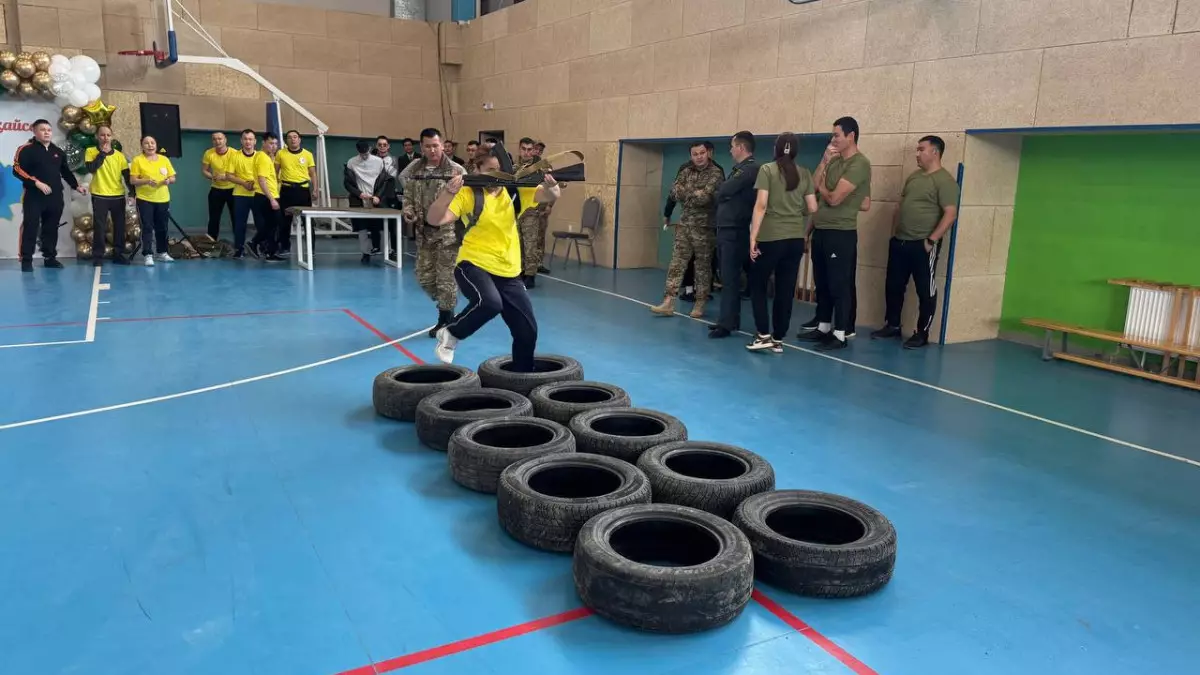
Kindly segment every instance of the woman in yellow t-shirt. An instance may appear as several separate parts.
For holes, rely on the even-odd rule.
[[[142,233],[143,258],[145,266],[153,266],[156,259],[161,262],[172,262],[173,258],[168,254],[167,229],[170,197],[168,185],[175,183],[176,173],[169,159],[158,154],[156,139],[146,135],[141,141],[142,153],[134,158],[130,165],[131,184],[135,186],[137,207],[141,221]],[[152,254],[156,243],[158,252],[157,256]]]
[[[458,341],[469,337],[499,314],[508,326],[513,340],[511,369],[516,372],[533,372],[538,327],[522,275],[520,241],[513,199],[505,188],[483,189],[477,195],[475,189],[463,189],[463,176],[456,176],[447,182],[427,211],[427,223],[436,226],[447,226],[462,218],[468,228],[459,251],[453,278],[469,303],[449,324],[437,331],[436,356],[444,363],[451,363]],[[537,187],[533,198],[536,203],[552,203],[560,196],[560,188],[551,175],[546,173],[543,184]],[[473,169],[476,174],[500,169],[503,146],[498,143],[490,153],[479,160]],[[483,205],[477,220],[471,222],[478,196],[483,198]]]
[[[126,237],[126,188],[129,177],[129,163],[122,153],[113,149],[113,130],[107,125],[99,125],[96,132],[98,146],[85,149],[84,170],[94,175],[90,187],[93,217],[93,261],[95,266],[102,266],[106,244],[107,222],[111,218],[113,225],[113,263],[121,265],[129,264],[123,253],[123,247]]]

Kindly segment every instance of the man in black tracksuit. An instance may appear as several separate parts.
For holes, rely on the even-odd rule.
[[[725,338],[740,329],[740,312],[742,299],[739,289],[739,282],[743,268],[749,264],[749,236],[751,216],[757,193],[754,187],[759,167],[753,156],[756,141],[749,131],[740,131],[732,137],[730,152],[735,162],[728,177],[718,188],[715,199],[717,203],[716,236],[720,269],[723,286],[718,323],[709,329],[709,338]]]
[[[64,151],[51,142],[52,127],[46,119],[39,119],[32,124],[33,138],[16,151],[12,168],[13,174],[23,182],[23,219],[20,232],[19,253],[23,272],[32,272],[32,262],[40,227],[41,246],[45,267],[62,269],[62,265],[57,259],[58,226],[64,207],[62,181],[82,194],[86,193],[68,167]]]

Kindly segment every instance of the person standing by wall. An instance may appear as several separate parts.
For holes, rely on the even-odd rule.
[[[859,126],[854,118],[842,117],[834,122],[832,140],[816,170],[814,179],[819,196],[819,208],[811,222],[811,250],[814,281],[817,297],[816,328],[799,334],[799,338],[818,343],[817,349],[823,351],[846,348],[847,333],[853,331],[857,262],[857,215],[870,195],[871,166],[869,159],[858,150]]]
[[[294,129],[285,133],[286,148],[277,154],[275,162],[279,172],[280,188],[279,204],[283,220],[283,225],[276,234],[277,252],[281,255],[287,255],[290,249],[292,216],[288,215],[288,209],[295,207],[309,207],[316,201],[318,188],[315,159],[310,151],[302,148],[300,134]]]
[[[356,143],[356,150],[358,154],[348,160],[344,168],[343,175],[344,186],[347,191],[349,204],[353,208],[373,208],[385,203],[389,193],[394,191],[395,184],[391,177],[384,169],[384,160],[373,153],[371,145],[368,141],[362,140]],[[369,265],[371,253],[374,249],[372,233],[378,233],[381,228],[380,221],[373,219],[358,218],[352,220],[353,229],[358,233],[362,264]]]
[[[12,171],[14,176],[21,180],[24,188],[22,197],[23,213],[18,246],[22,272],[33,272],[32,261],[39,239],[45,268],[62,269],[63,265],[57,259],[58,226],[64,206],[62,182],[84,195],[87,188],[82,188],[67,165],[65,152],[51,141],[53,127],[46,119],[38,119],[30,126],[34,136],[15,152]]]
[[[233,259],[243,259],[248,221],[253,209],[256,181],[255,177],[256,145],[257,140],[255,132],[250,129],[244,129],[240,136],[241,147],[228,161],[226,179],[233,184],[234,216],[233,224],[235,237]]]
[[[174,262],[168,251],[167,231],[170,197],[169,186],[176,181],[176,173],[169,159],[157,153],[157,142],[153,136],[144,136],[141,142],[142,153],[134,158],[130,165],[130,179],[136,190],[136,202],[142,229],[142,253],[145,266],[154,266],[155,262]],[[153,254],[157,247],[158,254]]]
[[[279,201],[280,191],[275,159],[278,149],[278,139],[273,132],[266,132],[263,137],[262,148],[254,157],[254,174],[255,186],[252,206],[256,223],[256,233],[247,248],[253,256],[268,262],[277,262],[282,260],[275,252],[279,230],[283,227],[282,207]]]
[[[517,217],[521,246],[522,279],[527,289],[536,287],[536,278],[542,259],[538,249],[544,249],[545,232],[542,228],[542,213],[534,198],[537,187],[517,188],[519,199],[519,209]],[[535,141],[527,136],[519,140],[518,168],[529,166],[538,160]]]
[[[202,175],[211,182],[208,197],[208,223],[207,234],[213,240],[219,239],[222,211],[227,209],[232,225],[235,221],[235,211],[233,193],[235,185],[226,178],[231,171],[229,164],[235,157],[228,146],[226,134],[220,132],[214,132],[211,137],[212,147],[203,154],[201,164]]]
[[[773,161],[760,167],[754,187],[757,193],[750,230],[750,257],[753,261],[750,274],[751,297],[757,336],[746,348],[752,351],[768,350],[774,353],[783,353],[782,340],[787,336],[801,261],[804,253],[807,218],[818,209],[812,177],[807,170],[796,165],[795,160],[799,147],[799,140],[793,133],[784,133],[776,138]],[[768,316],[767,307],[768,283],[773,276],[775,283],[772,314]]]
[[[399,175],[405,197],[402,217],[415,228],[417,248],[416,275],[421,287],[437,305],[438,321],[428,335],[435,338],[437,330],[448,324],[453,318],[458,296],[454,275],[455,260],[458,254],[459,242],[453,221],[443,225],[435,225],[428,222],[427,211],[451,177],[466,174],[465,169],[452,161],[445,153],[440,130],[428,127],[420,133],[421,158],[409,164]],[[436,176],[436,179],[412,180],[420,176]]]
[[[702,317],[711,289],[712,253],[715,235],[713,228],[716,208],[715,193],[724,178],[722,171],[710,161],[704,142],[698,141],[691,144],[691,164],[682,170],[676,178],[671,191],[671,197],[684,206],[676,231],[671,261],[668,269],[663,302],[650,310],[658,316],[672,316],[688,260],[695,256],[696,301],[689,315],[694,318]]]
[[[754,158],[755,138],[749,131],[740,131],[731,138],[730,153],[735,163],[727,180],[723,182],[717,191],[716,239],[723,283],[719,321],[709,328],[709,337],[716,339],[725,338],[740,329],[740,313],[741,307],[740,280],[743,269],[749,261],[749,232],[753,207],[757,199],[756,183],[759,166]]]
[[[939,137],[927,136],[920,139],[916,149],[918,169],[907,178],[902,193],[900,206],[893,218],[893,236],[890,241],[885,290],[885,324],[870,335],[875,340],[901,336],[901,315],[909,278],[913,278],[919,303],[919,316],[913,335],[902,345],[907,349],[917,349],[927,345],[936,304],[937,293],[935,275],[940,242],[955,221],[958,209],[959,187],[955,179],[941,164],[946,143]]]
[[[98,146],[86,149],[84,157],[84,166],[86,171],[94,176],[90,186],[93,218],[93,240],[92,245],[94,266],[101,266],[106,243],[107,223],[110,217],[113,225],[113,263],[121,265],[130,264],[122,249],[126,238],[126,218],[127,186],[132,187],[128,160],[112,146],[113,134],[110,125],[99,125],[96,132]]]

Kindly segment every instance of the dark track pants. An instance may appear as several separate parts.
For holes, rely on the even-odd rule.
[[[235,204],[232,188],[224,189],[210,188],[208,195],[208,219],[207,234],[214,240],[219,238],[222,213],[222,210],[227,210],[232,224],[236,223],[235,216]]]
[[[284,183],[281,187],[279,200],[282,222],[276,232],[277,251],[290,251],[293,218],[287,214],[287,209],[294,207],[306,206],[312,206],[312,196],[310,187]]]
[[[61,192],[44,195],[36,189],[26,189],[22,198],[23,216],[19,237],[19,253],[22,261],[32,261],[39,239],[43,257],[48,260],[57,258],[57,248],[58,228],[64,206],[63,196]]]
[[[234,218],[233,223],[235,243],[234,244],[235,253],[239,253],[243,252],[246,241],[246,235],[249,217],[254,209],[254,196],[234,196]],[[256,213],[256,227],[258,223],[258,217]]]
[[[91,199],[93,212],[93,260],[103,259],[106,244],[107,222],[110,217],[113,223],[113,259],[123,258],[126,235],[126,215],[125,206],[126,200],[124,196],[110,197],[92,195]]]
[[[770,335],[777,340],[784,340],[789,329],[800,265],[805,249],[805,240],[800,238],[757,243],[761,255],[751,264],[750,285],[752,306],[756,330],[759,335]],[[774,291],[772,312],[768,316],[767,305],[768,282],[774,276]]]
[[[276,238],[278,229],[282,226],[282,203],[279,210],[271,208],[270,200],[264,195],[256,194],[253,198],[252,208],[256,225],[256,234],[251,241],[261,247],[265,255],[272,255],[276,249]]]
[[[816,320],[820,323],[832,323],[834,330],[841,330],[848,333],[853,331],[856,318],[856,289],[857,249],[858,239],[856,230],[816,229],[812,235],[812,265],[817,298]]]
[[[716,236],[721,277],[723,285],[720,302],[720,313],[717,325],[732,332],[740,329],[740,315],[742,298],[740,292],[740,279],[743,266],[749,261],[749,230],[740,228],[717,228]]]
[[[142,254],[147,257],[155,253],[168,253],[168,244],[167,229],[169,213],[169,202],[151,202],[138,199],[136,203],[141,222],[142,234]]]
[[[537,325],[531,302],[521,277],[508,278],[495,276],[465,260],[455,267],[454,278],[460,290],[468,301],[468,305],[448,325],[449,334],[460,340],[468,338],[499,314],[508,327],[512,338],[512,370],[516,372],[533,372],[537,333]]]
[[[919,314],[916,331],[927,338],[936,305],[937,290],[935,276],[939,249],[935,247],[927,253],[923,240],[907,241],[892,237],[890,241],[885,287],[886,306],[885,319],[888,326],[900,327],[902,310],[909,279],[913,278],[919,303]]]

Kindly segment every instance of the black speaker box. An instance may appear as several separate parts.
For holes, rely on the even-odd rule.
[[[142,137],[151,136],[157,141],[158,153],[171,158],[182,158],[182,140],[179,109],[179,105],[173,104],[142,102],[140,106],[141,130]],[[134,147],[140,151],[140,137]]]

